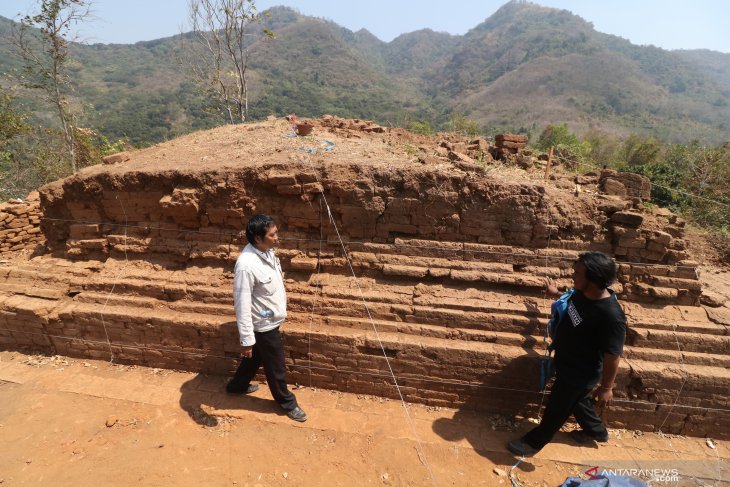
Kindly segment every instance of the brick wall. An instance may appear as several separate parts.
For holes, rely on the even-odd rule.
[[[38,192],[33,192],[24,200],[14,199],[0,205],[0,253],[16,251],[28,248],[33,248],[37,245],[44,242],[45,238],[40,229],[41,213],[39,196]]]
[[[562,288],[571,285],[571,265],[580,251],[630,249],[620,266],[617,290],[632,325],[616,388],[617,403],[608,415],[613,426],[650,430],[661,426],[683,382],[680,406],[728,408],[730,404],[720,390],[728,390],[728,339],[721,326],[710,322],[697,305],[700,288],[695,264],[666,260],[671,250],[678,250],[681,235],[651,231],[622,205],[586,215],[569,202],[553,198],[540,184],[520,184],[491,179],[482,174],[414,169],[407,172],[362,167],[320,168],[319,182],[308,168],[275,164],[224,174],[125,174],[121,176],[76,177],[45,187],[41,192],[43,231],[53,252],[0,274],[0,347],[27,348],[79,357],[111,358],[119,362],[228,374],[235,368],[238,349],[237,333],[232,313],[232,266],[243,243],[240,233],[247,218],[256,211],[274,214],[282,230],[279,254],[286,273],[290,315],[284,327],[290,380],[307,385],[393,397],[398,397],[368,315],[372,317],[406,400],[535,416],[539,402],[537,364],[545,349],[542,335],[549,304],[542,296],[544,275],[552,276]],[[720,437],[730,435],[728,415],[678,407],[672,410],[663,431]],[[321,199],[324,191],[347,252],[348,262]],[[663,254],[657,262],[641,250]],[[359,277],[357,283],[350,277],[350,263]]]

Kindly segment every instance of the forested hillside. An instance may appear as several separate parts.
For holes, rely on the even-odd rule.
[[[353,32],[325,20],[304,16],[286,7],[270,8],[266,22],[275,34],[275,39],[257,39],[252,42],[250,107],[253,118],[296,112],[300,116],[317,116],[324,113],[372,119],[384,124],[407,125],[419,120],[436,129],[445,127],[455,115],[469,117],[485,134],[509,129],[537,136],[547,124],[567,122],[570,128],[580,134],[596,128],[617,135],[637,133],[677,142],[701,141],[712,145],[730,139],[730,55],[708,51],[667,51],[654,47],[636,46],[621,38],[596,32],[590,23],[568,12],[513,0],[461,37],[425,30],[404,34],[386,44],[365,30]],[[137,146],[144,146],[223,121],[206,109],[207,103],[187,77],[179,54],[180,36],[129,45],[73,44],[71,53],[75,61],[71,73],[83,123],[99,131],[111,140],[125,138]],[[11,21],[0,18],[0,71],[10,73],[21,67],[8,41]],[[24,96],[25,105],[42,115],[44,108],[37,96]]]

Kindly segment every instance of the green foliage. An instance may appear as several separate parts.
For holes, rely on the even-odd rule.
[[[583,141],[568,132],[566,126],[561,126],[556,130],[543,132],[540,148],[547,147],[551,142],[572,145],[588,144],[590,148],[584,166],[593,169],[606,165],[619,170],[642,174],[652,181],[652,201],[646,204],[665,207],[684,215],[700,226],[716,230],[722,233],[730,229],[730,148],[730,141],[715,147],[707,147],[696,141],[686,144],[670,144],[651,137],[646,137],[633,134],[622,141],[611,135],[595,131],[589,132]]]
[[[8,93],[0,92],[0,161],[10,161],[14,155],[6,149],[12,139],[28,131],[29,127],[26,122],[25,117],[17,111],[12,102],[12,96]]]
[[[569,146],[577,146],[581,144],[578,137],[569,130],[569,129],[566,123],[559,125],[548,125],[543,131],[539,137],[536,146],[539,149],[545,151],[549,150],[552,145],[553,147],[562,145]]]
[[[14,39],[14,43],[24,63],[22,82],[25,87],[43,92],[49,104],[56,113],[61,127],[61,131],[73,172],[78,168],[76,157],[74,140],[75,122],[74,111],[70,108],[69,95],[72,90],[72,82],[68,75],[69,55],[69,37],[72,25],[83,21],[89,14],[88,0],[40,0],[38,7],[40,11],[34,15],[26,15],[21,21]]]
[[[569,130],[566,123],[559,125],[548,125],[541,134],[536,144],[537,148],[544,151],[549,151],[552,146],[554,149],[554,157],[569,166],[574,167],[583,162],[586,161],[591,151],[591,147],[589,143],[581,140]]]
[[[420,121],[414,121],[409,124],[406,128],[412,132],[423,135],[433,135],[433,129],[431,125],[428,121],[424,121],[418,120]]]
[[[618,164],[617,159],[617,155],[620,149],[622,142],[615,136],[606,132],[595,130],[589,130],[582,139],[591,147],[588,155],[588,160],[594,164],[601,167],[606,166],[615,168]]]
[[[461,135],[473,138],[481,135],[481,130],[478,122],[467,117],[461,114],[454,114],[451,118],[448,124],[448,129],[451,131]]]
[[[0,199],[5,200],[11,198],[23,197],[40,186],[47,183],[72,173],[62,139],[58,131],[37,126],[32,126],[20,135],[12,138],[5,146],[6,158],[0,158]]]
[[[666,148],[664,160],[651,166],[656,171],[663,187],[657,188],[658,197],[668,202],[693,218],[695,222],[703,226],[710,226],[716,228],[730,228],[730,155],[730,143],[717,147],[705,147],[696,142],[685,145],[672,145]]]
[[[418,156],[419,152],[419,150],[417,146],[410,144],[405,144],[403,148],[406,153],[409,157],[414,158]]]
[[[662,151],[662,144],[656,139],[652,137],[642,137],[632,133],[624,143],[620,155],[620,160],[628,166],[638,168],[655,164],[660,156]]]
[[[120,139],[113,143],[104,136],[91,129],[83,128],[75,128],[74,135],[75,153],[78,168],[87,167],[101,163],[104,156],[126,150],[129,146],[125,140]]]
[[[15,104],[9,89],[0,87],[0,199],[23,197],[40,186],[73,173],[73,167],[70,162],[63,135],[58,129],[50,128],[31,122],[31,115]],[[102,156],[127,149],[127,142],[120,140],[112,143],[104,136],[90,129],[75,128],[73,133],[74,141],[74,151],[78,168],[84,167],[100,163]]]

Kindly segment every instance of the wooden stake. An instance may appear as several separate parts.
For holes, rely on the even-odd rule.
[[[551,146],[550,149],[548,158],[546,166],[545,174],[544,178],[547,179],[548,177],[552,162],[553,155],[554,151],[554,146]]]

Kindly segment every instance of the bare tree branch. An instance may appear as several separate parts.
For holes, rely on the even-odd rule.
[[[90,14],[90,0],[40,0],[39,14],[25,16],[14,34],[14,43],[25,64],[24,69],[25,76],[24,83],[27,87],[43,90],[48,101],[54,106],[58,116],[73,172],[77,171],[75,148],[75,120],[68,103],[68,96],[71,91],[71,83],[66,71],[68,59],[69,36],[72,26],[85,20]]]
[[[261,21],[253,0],[189,0],[189,17],[193,42],[183,47],[187,54],[185,62],[194,82],[199,85],[205,94],[214,94],[217,101],[217,108],[225,114],[231,124],[245,122],[248,118],[248,65],[249,61],[248,38],[262,35],[250,26]],[[263,33],[269,37],[274,37],[270,30],[264,29]]]

